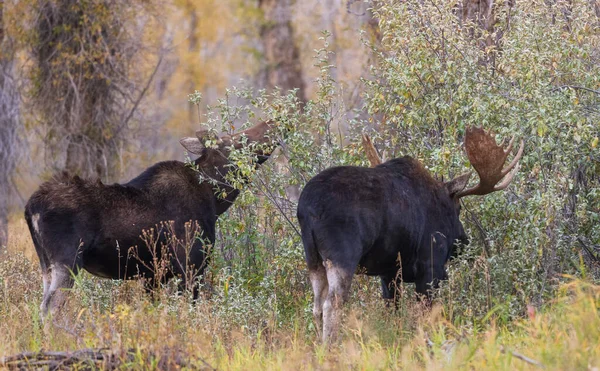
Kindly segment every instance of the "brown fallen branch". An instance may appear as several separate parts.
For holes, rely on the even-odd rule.
[[[142,361],[146,364],[156,364],[158,369],[168,369],[185,368],[197,370],[217,370],[207,362],[199,358],[188,360],[179,352],[168,349],[158,352],[147,352],[131,349],[124,351],[112,351],[106,347],[98,349],[86,349],[61,352],[53,351],[25,352],[15,355],[0,358],[0,368],[11,370],[43,369],[52,370],[94,370],[98,369],[107,370],[113,370],[118,369],[125,365]]]

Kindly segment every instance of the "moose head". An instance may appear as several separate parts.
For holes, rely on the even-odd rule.
[[[260,165],[268,159],[275,146],[274,142],[275,124],[270,121],[265,121],[238,133],[230,135],[226,134],[219,136],[214,135],[207,130],[198,130],[195,137],[185,137],[180,140],[180,144],[189,152],[200,156],[193,162],[203,177],[211,179],[217,184],[221,195],[224,191],[226,196],[219,198],[218,214],[224,212],[233,202],[240,192],[230,185],[225,178],[228,173],[236,168],[231,163],[229,158],[232,151],[247,147],[256,155],[256,165]]]
[[[511,162],[505,168],[504,165],[513,148],[515,137],[511,138],[505,150],[503,145],[498,145],[490,129],[486,132],[482,127],[468,127],[465,134],[464,145],[469,160],[479,177],[479,183],[467,189],[468,182],[472,174],[472,170],[446,182],[438,182],[446,191],[449,198],[453,201],[455,215],[459,216],[461,208],[460,199],[465,196],[476,195],[480,196],[506,189],[512,181],[519,168],[519,161],[523,154],[525,141],[521,140],[519,149]],[[362,134],[362,144],[372,168],[384,162],[368,135]],[[455,229],[456,243],[468,244],[468,238],[465,233],[461,222],[456,218],[458,222]],[[451,255],[454,256],[457,247],[454,243]]]
[[[512,181],[519,167],[519,161],[523,154],[525,141],[521,140],[518,152],[507,167],[503,167],[513,148],[515,137],[512,137],[506,149],[497,144],[490,130],[486,131],[479,127],[467,127],[464,144],[467,156],[472,166],[478,174],[480,180],[478,184],[465,190],[472,172],[465,173],[443,184],[455,201],[463,197],[471,195],[484,195],[507,188]],[[372,168],[384,162],[367,134],[363,134],[362,139],[363,147]]]

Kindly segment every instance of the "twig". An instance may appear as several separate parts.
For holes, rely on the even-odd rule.
[[[540,362],[517,352],[508,350],[508,352],[514,357],[532,365],[536,366],[543,369],[545,368],[543,364]],[[501,353],[505,354],[507,351],[503,345],[500,348]]]
[[[582,90],[594,93],[598,95],[600,95],[600,91],[581,86],[571,85],[562,85],[549,90],[552,92],[559,90],[563,90],[564,89],[569,88],[577,90]]]
[[[580,244],[593,261],[597,263],[600,262],[600,259],[594,251],[599,249],[599,247],[593,244],[590,246],[579,236],[576,235],[576,231],[572,228],[574,227],[567,226],[568,230]]]
[[[488,240],[486,231],[485,230],[476,216],[474,212],[472,212],[463,202],[462,205],[465,209],[469,215],[469,220],[473,222],[477,228],[480,233],[481,236],[484,244],[484,252],[486,256],[486,258],[490,256],[490,248]]]
[[[149,88],[151,83],[161,64],[164,55],[161,54],[161,55],[156,66],[148,80],[146,85],[140,94],[134,105],[130,111],[128,115],[123,122],[123,123],[122,127],[126,127],[130,119],[131,119],[139,104],[145,95]]]
[[[584,248],[589,255],[595,262],[599,262],[600,260],[588,245],[578,236],[576,238],[578,241]]]
[[[288,217],[284,211],[276,200],[270,193],[269,189],[266,184],[261,177],[257,175],[257,178],[261,183],[265,189],[264,193],[270,201],[274,204],[281,214],[294,230],[297,234],[299,236],[301,236],[301,234],[296,227]]]

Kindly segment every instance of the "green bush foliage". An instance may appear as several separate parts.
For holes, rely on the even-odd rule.
[[[452,277],[444,289],[443,301],[454,320],[471,322],[483,317],[493,309],[502,319],[520,315],[527,303],[538,305],[546,300],[562,274],[586,274],[585,261],[596,275],[598,236],[599,179],[600,169],[597,149],[600,113],[600,58],[598,20],[589,4],[579,3],[564,16],[569,4],[559,1],[551,5],[540,3],[520,3],[507,10],[496,9],[499,22],[495,30],[504,30],[499,46],[483,48],[466,30],[476,25],[460,25],[453,2],[429,2],[386,2],[377,12],[381,20],[382,45],[377,50],[381,63],[373,69],[374,78],[369,81],[367,111],[378,118],[382,141],[393,155],[408,154],[418,157],[436,174],[444,176],[464,172],[468,166],[466,157],[460,146],[465,127],[469,125],[482,126],[499,134],[498,139],[515,135],[525,140],[525,151],[519,174],[508,190],[483,197],[471,197],[465,200],[462,218],[469,230],[472,242],[462,257],[451,265]]]
[[[468,29],[475,26],[459,22],[454,2],[383,1],[374,11],[380,22],[381,42],[370,46],[378,61],[365,81],[364,111],[356,113],[345,109],[330,72],[326,33],[323,48],[316,51],[315,65],[321,72],[317,97],[302,108],[293,96],[272,96],[243,89],[229,89],[227,96],[202,119],[206,125],[232,131],[234,123],[271,119],[280,124],[281,146],[271,160],[257,171],[243,152],[234,161],[249,182],[237,179],[241,194],[233,208],[220,219],[212,269],[228,307],[240,305],[239,320],[248,319],[248,312],[263,311],[261,318],[272,318],[277,326],[289,322],[301,312],[309,324],[311,295],[306,275],[291,189],[302,186],[318,172],[333,165],[367,165],[359,140],[361,131],[368,131],[388,158],[409,155],[419,159],[434,175],[447,179],[471,169],[461,144],[466,126],[482,126],[497,133],[498,142],[513,135],[526,141],[519,173],[508,190],[481,197],[465,198],[462,219],[472,240],[461,256],[449,264],[450,278],[442,287],[438,300],[453,323],[476,327],[492,319],[505,323],[524,314],[527,305],[539,306],[550,297],[565,274],[597,278],[597,252],[599,243],[600,171],[598,149],[600,109],[600,40],[598,21],[590,4],[579,3],[563,18],[565,3],[521,3],[499,13],[497,29],[503,29],[499,44],[484,48]],[[358,281],[353,295],[361,299],[360,289],[369,291],[363,300],[377,300],[377,280]],[[405,300],[412,301],[414,296],[407,294]],[[245,307],[248,297],[254,304]]]
[[[211,130],[233,132],[234,128],[269,119],[278,124],[273,136],[279,145],[271,159],[258,168],[252,162],[252,148],[245,148],[230,155],[236,169],[228,180],[241,191],[234,205],[218,221],[216,240],[199,304],[176,292],[176,281],[148,296],[141,283],[100,280],[85,274],[78,276],[63,317],[53,319],[57,327],[43,330],[38,308],[41,297],[41,277],[22,254],[14,254],[0,262],[0,351],[103,347],[159,351],[162,346],[181,350],[186,354],[206,354],[222,368],[247,368],[253,362],[260,368],[299,368],[294,358],[306,368],[375,368],[424,367],[513,368],[516,349],[547,364],[593,366],[599,348],[587,346],[596,339],[599,288],[584,281],[560,286],[566,276],[578,276],[594,282],[598,279],[600,176],[598,146],[600,110],[600,23],[589,3],[578,2],[569,7],[562,2],[520,3],[498,14],[501,43],[483,48],[471,25],[459,22],[454,1],[381,1],[374,11],[380,22],[381,40],[366,44],[377,58],[364,82],[364,107],[356,112],[345,107],[339,86],[332,77],[327,33],[322,36],[323,48],[316,50],[315,66],[320,72],[316,97],[303,106],[293,94],[281,95],[234,87],[199,120]],[[459,257],[448,264],[450,276],[437,293],[438,308],[423,311],[415,300],[412,285],[399,286],[401,300],[397,312],[386,307],[380,299],[378,279],[355,276],[342,344],[337,353],[312,344],[316,339],[311,312],[312,297],[295,215],[298,191],[318,172],[335,165],[369,166],[360,143],[360,134],[367,131],[388,158],[409,155],[419,159],[435,176],[446,179],[470,170],[462,145],[465,128],[473,124],[496,132],[498,141],[513,135],[526,141],[520,170],[508,190],[481,197],[468,197],[463,202],[462,220],[472,240]],[[195,93],[189,96],[193,104],[203,104],[201,95]],[[17,252],[33,248],[30,242],[23,240]],[[218,184],[214,184],[215,193],[225,196]],[[22,219],[20,235],[28,235]]]

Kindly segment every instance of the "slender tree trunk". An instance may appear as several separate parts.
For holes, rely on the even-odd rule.
[[[141,119],[140,103],[146,94],[155,71],[145,83],[137,65],[140,54],[144,48],[145,21],[141,21],[140,28],[134,25],[137,19],[145,20],[149,15],[146,11],[145,0],[122,2],[107,0],[86,1],[70,0],[39,0],[31,2],[32,20],[25,32],[36,42],[28,43],[31,53],[31,76],[35,81],[29,102],[32,111],[45,131],[45,148],[55,168],[86,177],[98,177],[106,181],[119,177],[120,152]]]
[[[370,14],[369,20],[367,24],[368,25],[368,29],[372,37],[374,42],[379,46],[382,40],[382,36],[379,25],[379,19],[375,17],[375,16],[371,10],[367,10]],[[374,6],[378,6],[378,2],[375,2]]]
[[[292,11],[292,0],[259,0],[259,6],[263,13],[264,18],[260,30],[260,35],[264,53],[265,65],[259,83],[269,91],[278,86],[285,95],[289,90],[297,89],[296,94],[302,108],[307,101],[305,84],[303,78],[299,51],[295,42],[291,19]],[[299,186],[290,184],[285,188],[288,200],[298,201],[299,196]],[[283,156],[278,159],[278,164],[286,163],[287,159]]]
[[[197,10],[194,4],[190,0],[186,6],[190,19],[190,24],[188,44],[188,49],[190,53],[198,52],[198,46],[199,42],[197,34],[197,30],[199,25]],[[198,124],[197,110],[195,104],[190,102],[188,105],[188,112],[189,122],[192,123]],[[190,77],[188,83],[187,91],[191,93],[196,88],[193,76],[193,71],[190,71]]]
[[[0,249],[6,246],[8,238],[7,223],[7,216],[8,212],[6,202],[8,196],[7,175],[0,171]],[[8,159],[4,159],[6,150],[4,147],[6,145],[3,132],[5,129],[3,123],[0,123],[0,161],[4,162]],[[0,45],[3,45],[4,34],[3,17],[3,10],[4,4],[3,0],[0,3]],[[3,48],[0,52],[0,66],[3,66],[4,51]],[[1,85],[4,81],[3,73],[0,77],[0,83]],[[0,168],[4,168],[5,164],[0,162]]]
[[[18,136],[19,118],[19,98],[14,78],[13,57],[14,53],[10,40],[5,35],[3,13],[4,2],[0,0],[0,251],[5,248],[8,241],[8,216],[11,196],[13,195],[12,189],[12,176],[14,172],[19,153],[20,143]]]
[[[497,53],[501,48],[501,43],[504,32],[508,30],[510,23],[511,10],[514,6],[514,0],[463,0],[459,5],[459,15],[461,24],[466,24],[470,26],[470,35],[475,39],[480,39],[479,46],[483,50],[493,47],[489,54],[481,63],[488,63],[494,66]],[[502,20],[506,22],[501,26],[497,23]],[[480,37],[485,35],[485,39]]]
[[[284,92],[293,89],[297,89],[297,97],[302,103],[306,102],[305,84],[303,78],[299,52],[294,40],[294,33],[291,22],[291,0],[259,0],[259,6],[264,15],[264,19],[260,32],[266,64],[264,74],[265,87],[270,90],[276,87],[281,88]]]

